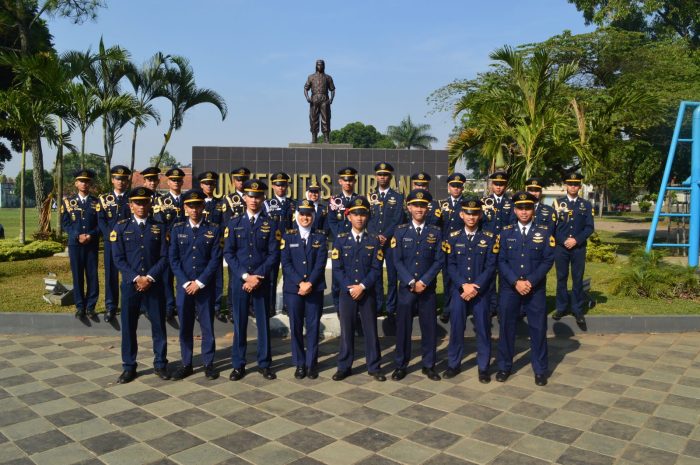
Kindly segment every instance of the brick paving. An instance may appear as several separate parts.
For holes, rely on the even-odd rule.
[[[121,370],[118,337],[51,337],[36,335],[0,335],[0,463],[7,464],[244,464],[445,464],[587,464],[697,465],[700,461],[700,338],[697,333],[658,334],[588,335],[550,340],[550,362],[553,373],[546,388],[534,386],[525,340],[519,340],[516,371],[506,383],[478,384],[473,354],[473,339],[467,339],[468,354],[462,374],[451,380],[429,381],[415,369],[416,357],[410,374],[400,382],[375,382],[356,364],[354,375],[342,382],[332,382],[338,340],[324,341],[321,346],[321,374],[317,380],[294,380],[288,340],[276,339],[273,343],[274,363],[279,379],[267,382],[249,365],[249,374],[240,382],[228,381],[230,336],[218,339],[217,363],[223,374],[217,381],[206,381],[200,368],[184,382],[161,381],[151,373],[149,338],[140,338],[139,379],[127,385],[114,384]],[[393,340],[382,339],[385,372],[392,373]],[[170,362],[178,360],[176,339],[169,338]],[[440,360],[445,358],[445,344],[440,347]]]

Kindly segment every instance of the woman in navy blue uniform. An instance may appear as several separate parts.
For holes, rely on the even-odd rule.
[[[365,340],[365,354],[369,375],[378,381],[385,381],[386,377],[382,374],[380,364],[381,354],[377,331],[377,315],[375,285],[377,279],[381,279],[383,251],[378,237],[365,231],[370,211],[370,204],[364,196],[357,196],[345,210],[351,225],[350,231],[346,233],[339,233],[334,242],[331,255],[333,267],[333,275],[339,289],[340,348],[337,365],[337,371],[331,378],[335,381],[340,381],[351,375],[354,358],[354,337],[357,318],[359,313],[361,325]]]
[[[123,372],[116,383],[121,384],[131,382],[136,376],[136,359],[138,348],[136,331],[140,314],[143,310],[150,321],[153,347],[155,374],[162,379],[170,379],[167,370],[167,345],[165,323],[164,272],[168,267],[167,258],[168,254],[167,233],[165,225],[154,220],[150,214],[153,191],[144,187],[140,187],[131,190],[129,194],[129,203],[133,214],[130,218],[119,221],[108,237],[111,243],[114,262],[122,275],[121,288],[121,326],[122,340],[121,349]]]
[[[99,293],[99,286],[97,270],[98,264],[98,252],[100,232],[98,224],[98,216],[101,210],[99,199],[89,193],[90,188],[95,175],[94,171],[86,169],[76,171],[74,176],[77,193],[64,199],[61,208],[63,229],[68,235],[68,250],[73,282],[73,293],[76,307],[75,318],[82,318],[86,316],[92,318],[96,317],[95,308]]]
[[[179,335],[182,360],[182,365],[173,375],[173,379],[178,380],[186,378],[192,374],[193,333],[195,318],[199,321],[202,337],[202,357],[206,379],[215,379],[219,376],[213,365],[215,350],[214,321],[214,308],[217,291],[216,280],[222,261],[220,225],[211,222],[204,218],[205,193],[198,189],[193,189],[183,194],[183,204],[188,220],[173,224],[170,234],[169,261],[172,271],[177,279],[176,294],[176,303],[180,325]]]
[[[314,203],[305,199],[298,204],[296,216],[296,228],[287,230],[284,234],[280,245],[283,276],[283,286],[284,304],[287,309],[290,321],[293,363],[296,367],[295,378],[301,379],[307,376],[311,379],[316,379],[318,375],[317,365],[318,355],[319,325],[323,307],[323,293],[326,287],[325,278],[325,267],[328,256],[326,235],[313,229],[315,214]],[[303,335],[304,325],[306,325],[306,350]]]

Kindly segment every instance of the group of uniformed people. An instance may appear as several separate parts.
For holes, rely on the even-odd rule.
[[[390,187],[394,169],[388,162],[375,165],[377,189],[365,198],[354,193],[358,172],[350,166],[337,172],[341,192],[324,205],[319,202],[321,188],[313,182],[300,202],[286,196],[290,177],[281,171],[270,176],[273,195],[267,200],[268,186],[242,166],[231,173],[236,191],[219,199],[212,196],[219,176],[212,171],[199,174],[200,187],[182,193],[183,170],[174,167],[165,173],[170,191],[160,196],[156,191],[161,171],[153,166],[142,171],[145,185],[126,191],[130,170],[122,165],[111,168],[113,191],[96,197],[89,194],[94,172],[82,169],[75,174],[76,194],[63,200],[62,221],[67,232],[77,317],[94,317],[98,293],[97,262],[99,235],[105,237],[105,321],[114,321],[118,306],[121,310],[123,372],[117,382],[126,384],[136,377],[136,324],[142,312],[151,321],[155,374],[164,379],[182,379],[193,374],[193,330],[196,321],[201,326],[204,375],[211,380],[219,377],[214,365],[214,318],[233,322],[230,380],[245,377],[248,317],[254,315],[257,329],[257,369],[265,379],[273,379],[268,319],[275,313],[276,287],[281,264],[284,310],[289,314],[295,377],[317,379],[319,329],[326,286],[325,269],[330,247],[333,299],[342,329],[335,381],[352,375],[355,330],[362,327],[368,373],[379,382],[387,379],[380,366],[381,353],[377,330],[377,316],[383,310],[396,321],[395,381],[405,378],[410,360],[413,317],[417,316],[421,331],[422,374],[437,382],[437,277],[442,272],[444,295],[441,321],[450,323],[447,368],[442,375],[448,379],[459,374],[464,354],[464,335],[468,315],[472,315],[476,338],[479,382],[490,383],[492,317],[497,314],[499,327],[497,382],[505,382],[511,373],[517,320],[526,316],[530,335],[531,359],[537,385],[547,384],[547,320],[545,286],[547,272],[556,262],[558,278],[555,321],[570,309],[579,324],[584,324],[582,280],[587,238],[593,231],[592,205],[578,196],[583,177],[574,172],[563,179],[568,194],[555,202],[556,209],[539,202],[543,185],[536,177],[526,181],[526,190],[506,196],[507,172],[498,171],[490,175],[490,193],[485,197],[463,196],[465,176],[455,172],[447,178],[448,197],[436,201],[429,191],[430,175],[422,172],[411,175],[411,191],[405,197]],[[182,362],[176,371],[168,371],[165,322],[178,320]],[[222,309],[224,260],[229,270],[228,309]],[[570,271],[574,282],[570,308],[567,281]],[[384,264],[388,273],[385,299],[383,275]]]

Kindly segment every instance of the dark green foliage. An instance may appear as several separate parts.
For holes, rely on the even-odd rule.
[[[381,133],[372,125],[366,125],[358,121],[346,125],[341,129],[330,131],[331,143],[347,143],[352,144],[354,148],[396,148],[393,142],[385,135]]]
[[[597,233],[593,233],[588,240],[586,252],[586,262],[611,263],[615,263],[617,258],[617,245],[603,243]]]
[[[628,265],[616,280],[612,291],[614,295],[659,299],[660,298],[675,298],[694,299],[700,297],[700,276],[696,269],[669,264],[663,261],[664,254],[656,249],[648,253],[641,248],[630,255]]]
[[[37,240],[23,245],[15,240],[0,240],[0,262],[24,260],[51,256],[64,250],[64,246],[58,242]]]

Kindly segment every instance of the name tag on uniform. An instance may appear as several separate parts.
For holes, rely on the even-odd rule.
[[[187,238],[190,237],[186,234],[178,234],[178,238]]]
[[[412,242],[413,240],[412,238],[404,237],[403,240],[405,242]]]
[[[289,247],[292,248],[297,248],[301,245],[297,243],[293,243],[295,244],[290,244]]]
[[[461,243],[456,243],[455,246],[457,248],[465,248],[466,246],[465,244]]]
[[[368,245],[364,247],[368,248],[367,249],[371,250],[375,248],[375,246],[372,246]]]

